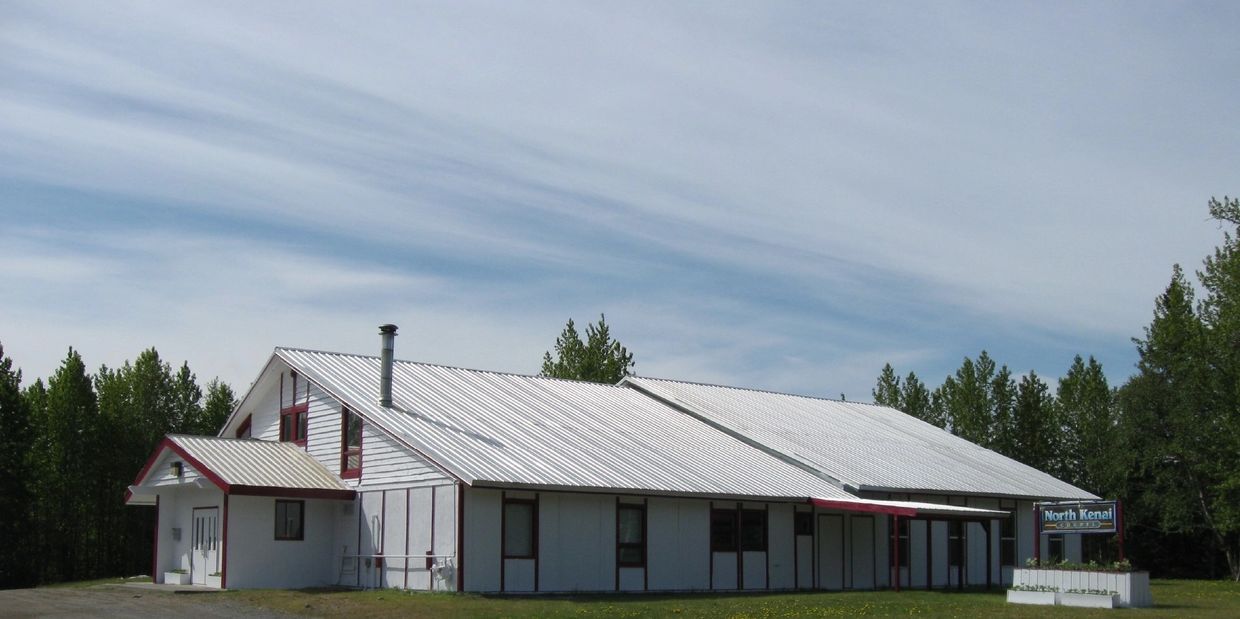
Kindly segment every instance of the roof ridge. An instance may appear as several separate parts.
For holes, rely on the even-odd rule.
[[[735,390],[799,398],[811,400],[830,402],[853,405],[854,404],[882,408],[893,408],[888,406],[870,402],[854,401],[818,396],[806,395],[752,387],[744,387],[697,381],[693,381],[643,376],[631,376],[630,378],[700,386]]]
[[[468,372],[552,381],[556,381],[604,387],[621,388],[618,384],[602,383],[584,380],[553,377],[509,371],[472,368],[404,359],[394,359],[395,363]],[[288,351],[327,355],[345,356],[358,358],[380,360],[379,356],[291,347],[276,346],[276,351]]]

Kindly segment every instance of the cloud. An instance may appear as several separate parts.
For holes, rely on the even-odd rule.
[[[1138,333],[1173,261],[1193,265],[1219,237],[1203,213],[1206,197],[1227,192],[1237,164],[1235,88],[1216,80],[1240,59],[1222,41],[1234,7],[1075,7],[1071,19],[1037,7],[928,6],[898,11],[877,7],[753,3],[749,5],[397,3],[340,7],[328,3],[185,4],[117,2],[107,6],[14,4],[0,30],[0,211],[22,225],[0,230],[0,283],[8,290],[0,336],[48,369],[69,342],[112,359],[135,355],[135,341],[160,340],[226,375],[248,374],[274,343],[369,352],[371,324],[404,318],[431,361],[531,372],[568,315],[584,321],[604,310],[646,368],[674,377],[837,395],[865,394],[884,359],[937,376],[980,348],[1052,376],[1078,352],[1095,352],[1121,377],[1133,358],[1127,338]]]

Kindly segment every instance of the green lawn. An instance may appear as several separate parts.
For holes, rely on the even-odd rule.
[[[1240,617],[1240,585],[1227,581],[1155,580],[1152,585],[1156,608],[1114,611],[1007,605],[1002,591],[955,593],[925,591],[700,595],[604,595],[516,597],[413,593],[389,591],[239,591],[222,594],[260,606],[308,616],[422,617],[626,617],[665,616],[698,617],[824,617],[857,616],[1026,617],[1066,616],[1079,617]]]

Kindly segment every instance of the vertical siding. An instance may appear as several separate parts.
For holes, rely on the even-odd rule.
[[[496,490],[468,488],[465,493],[465,551],[464,562],[466,591],[493,592],[499,590],[500,580],[501,543],[500,539],[501,503],[501,492]]]
[[[768,548],[770,560],[769,572],[770,576],[769,589],[791,589],[795,587],[794,579],[795,561],[793,518],[794,504],[771,504],[769,508],[768,523]]]
[[[709,501],[693,499],[650,498],[648,504],[648,552],[649,586],[651,590],[705,590],[710,588],[709,541]]]

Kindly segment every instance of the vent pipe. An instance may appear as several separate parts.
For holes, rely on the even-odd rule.
[[[384,324],[379,327],[381,338],[381,364],[380,387],[379,405],[388,408],[392,408],[392,383],[394,356],[394,340],[398,326],[391,324]]]

